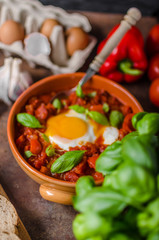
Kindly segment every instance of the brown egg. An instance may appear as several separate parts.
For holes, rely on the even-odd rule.
[[[61,24],[56,20],[54,19],[46,19],[43,23],[41,27],[40,32],[41,33],[47,37],[48,38],[49,38],[51,34],[54,27],[54,26],[59,25]]]
[[[82,50],[86,48],[89,43],[89,35],[80,28],[78,27],[71,27],[73,28],[69,28],[66,32],[66,46],[67,52],[69,56],[72,56],[75,51],[78,50]]]
[[[19,23],[12,20],[7,20],[9,21],[4,22],[0,28],[0,41],[6,44],[8,44],[8,45],[13,43],[13,42],[21,40],[22,42],[24,39],[24,30],[23,26]]]

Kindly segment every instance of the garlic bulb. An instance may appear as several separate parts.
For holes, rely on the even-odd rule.
[[[11,105],[12,101],[15,101],[22,92],[26,89],[33,83],[31,75],[27,72],[21,70],[21,68],[22,60],[18,58],[6,58],[2,67],[0,67],[0,99],[8,105]]]

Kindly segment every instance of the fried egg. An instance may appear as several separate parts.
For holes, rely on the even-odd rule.
[[[103,126],[99,124],[88,118],[85,114],[81,114],[76,112],[73,110],[69,110],[69,111],[50,117],[47,121],[47,128],[45,132],[53,146],[57,145],[61,148],[65,150],[69,150],[70,147],[80,146],[85,144],[88,142],[94,143],[101,135],[102,137],[104,145],[105,144],[110,144],[117,140],[119,134],[117,129],[113,127],[105,126]]]

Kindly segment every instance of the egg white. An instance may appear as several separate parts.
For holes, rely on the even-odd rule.
[[[112,127],[106,127],[103,134],[104,141],[103,144],[110,145],[118,139],[119,135],[119,130],[117,128],[110,126]]]

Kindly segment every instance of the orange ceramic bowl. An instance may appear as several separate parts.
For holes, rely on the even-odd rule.
[[[23,158],[19,152],[15,143],[15,124],[16,114],[20,112],[22,108],[30,97],[41,94],[48,93],[52,91],[56,91],[63,90],[74,87],[82,77],[83,77],[84,73],[72,73],[70,74],[63,74],[51,76],[44,79],[34,84],[25,91],[17,100],[14,104],[11,110],[9,115],[7,128],[8,138],[11,150],[16,160],[20,166],[25,172],[29,176],[34,180],[40,184],[40,188],[39,190],[42,197],[50,201],[56,202],[64,204],[71,204],[71,199],[75,192],[75,183],[65,181],[53,178],[44,174],[40,172],[34,168]],[[142,107],[132,94],[131,95],[128,91],[118,84],[112,81],[100,76],[95,75],[87,84],[88,86],[106,90],[112,95],[116,97],[124,104],[131,106],[135,113],[143,111]],[[95,183],[100,185],[100,182]]]

